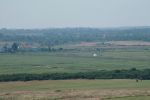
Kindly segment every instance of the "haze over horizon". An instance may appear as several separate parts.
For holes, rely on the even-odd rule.
[[[50,28],[61,27],[59,28],[66,27],[94,27],[98,28],[109,27],[114,27],[135,26],[150,26],[150,15],[149,11],[150,7],[150,0],[0,0],[0,14],[1,12],[0,21],[0,28],[30,28],[28,29],[35,28]]]

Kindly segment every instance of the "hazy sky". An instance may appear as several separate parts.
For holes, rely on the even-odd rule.
[[[40,28],[61,27],[110,27],[129,26],[150,26],[150,0],[0,0],[0,28]]]

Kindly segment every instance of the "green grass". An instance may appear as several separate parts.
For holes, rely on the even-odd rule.
[[[0,74],[4,74],[23,73],[44,73],[63,72],[82,72],[89,71],[102,70],[107,69],[105,70],[124,69],[128,69],[132,68],[143,69],[150,68],[150,52],[148,51],[138,51],[134,52],[126,51],[106,51],[108,52],[103,52],[101,57],[98,53],[98,57],[92,57],[92,52],[69,52],[49,53],[28,53],[20,54],[22,53],[16,54],[0,54]]]
[[[135,80],[55,80],[51,81],[51,80],[49,81],[37,81],[21,82],[4,82],[0,83],[0,91],[15,91],[17,90],[21,91],[28,90],[32,91],[51,90],[60,90],[77,89],[108,89],[150,89],[150,82],[149,80],[145,80],[141,82],[137,83],[136,82]]]

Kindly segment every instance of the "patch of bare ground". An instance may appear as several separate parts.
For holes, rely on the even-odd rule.
[[[96,46],[97,44],[97,42],[82,42],[73,46],[78,46],[76,47],[81,46],[79,47],[84,46]]]
[[[109,98],[118,97],[135,96],[144,95],[142,96],[146,95],[150,95],[150,90],[146,90],[130,89],[99,89],[95,90],[63,90],[47,91],[20,91],[0,93],[0,100],[10,100],[11,97],[11,100],[103,100],[103,98]]]
[[[150,42],[140,41],[109,41],[111,42],[106,42],[113,45],[127,46],[150,46]]]

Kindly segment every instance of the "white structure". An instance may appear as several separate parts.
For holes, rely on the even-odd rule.
[[[96,57],[98,55],[95,53],[94,52],[93,57]]]

